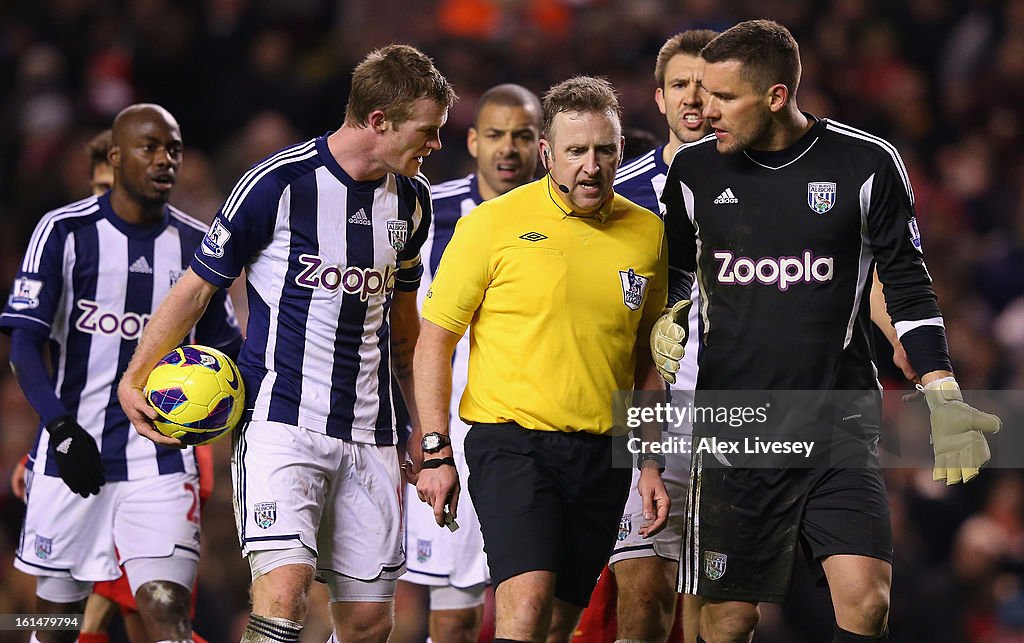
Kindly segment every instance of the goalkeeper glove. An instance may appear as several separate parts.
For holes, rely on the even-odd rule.
[[[997,433],[1001,427],[1001,421],[997,416],[977,410],[964,402],[958,385],[953,378],[944,378],[924,386],[923,392],[931,412],[932,441],[935,458],[933,479],[937,481],[944,480],[949,485],[968,481],[977,476],[981,467],[990,459],[991,455],[984,433]]]
[[[681,300],[671,307],[666,309],[663,314],[656,322],[651,333],[651,352],[656,368],[663,379],[670,383],[675,383],[676,379],[675,374],[679,369],[681,360],[684,354],[689,331],[688,318],[688,312],[692,302],[688,300]]]
[[[64,416],[46,425],[50,435],[50,441],[54,446],[58,471],[62,480],[75,493],[85,498],[92,494],[98,494],[101,487],[105,482],[100,455],[95,440],[71,416]]]

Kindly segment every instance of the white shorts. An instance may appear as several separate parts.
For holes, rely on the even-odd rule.
[[[437,525],[431,506],[418,499],[415,487],[407,484],[405,493],[406,537],[406,549],[409,554],[406,573],[400,580],[420,585],[468,588],[490,582],[479,521],[468,490],[469,471],[464,452],[464,439],[469,427],[454,417],[450,428],[453,450],[461,487],[457,510],[459,529],[453,533],[446,528]]]
[[[680,558],[689,476],[690,457],[681,455],[669,455],[666,459],[666,471],[661,475],[671,502],[668,521],[664,529],[654,536],[646,539],[640,536],[638,532],[639,527],[647,522],[643,517],[642,500],[636,489],[639,479],[639,470],[633,469],[631,488],[623,512],[617,537],[609,563],[613,565],[621,560],[657,556],[678,562]]]
[[[16,555],[15,567],[31,575],[69,578],[80,581],[112,581],[121,575],[120,564],[137,559],[157,559],[181,560],[194,568],[200,549],[198,478],[197,474],[175,473],[128,481],[106,482],[99,494],[84,498],[72,492],[59,477],[27,472],[28,492],[26,517]]]
[[[290,425],[265,421],[252,421],[235,430],[232,464],[235,518],[244,558],[252,552],[304,546],[317,556],[317,570],[339,573],[359,580],[392,579],[402,575],[405,565],[401,519],[400,479],[396,447],[350,442]]]

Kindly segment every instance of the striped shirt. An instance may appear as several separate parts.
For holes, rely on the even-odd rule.
[[[664,144],[640,156],[626,162],[618,169],[614,183],[614,188],[617,193],[664,218],[664,206],[660,201],[669,167],[663,160]]]
[[[419,253],[430,221],[430,189],[424,176],[412,178],[389,174],[379,180],[360,182],[351,178],[332,157],[324,136],[285,149],[254,166],[241,177],[217,215],[192,264],[193,271],[211,283],[225,287],[246,268],[249,309],[247,337],[238,360],[246,386],[248,415],[254,420],[280,422],[354,442],[387,445],[396,444],[393,385],[390,375],[390,337],[388,316],[393,290],[417,291],[422,270]]]
[[[70,204],[43,216],[34,231],[0,321],[0,328],[7,332],[20,328],[48,332],[54,391],[64,407],[97,442],[107,481],[135,480],[162,474],[197,471],[192,451],[161,448],[136,433],[121,410],[116,393],[117,384],[128,363],[148,319],[187,266],[194,251],[203,238],[206,226],[171,206],[166,206],[164,218],[158,225],[140,226],[127,223],[113,212],[108,193]],[[185,340],[220,347],[237,340],[239,332],[227,294],[222,292],[211,303],[203,319]],[[41,426],[32,449],[32,470],[54,476],[59,475],[49,435]]]

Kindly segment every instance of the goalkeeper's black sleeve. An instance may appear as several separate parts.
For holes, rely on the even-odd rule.
[[[685,208],[681,186],[673,171],[675,164],[673,160],[673,168],[670,168],[661,200],[666,205],[665,223],[668,252],[668,299],[667,303],[669,307],[681,300],[691,299],[691,291],[696,270],[696,231]]]

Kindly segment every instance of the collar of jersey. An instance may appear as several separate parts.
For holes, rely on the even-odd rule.
[[[823,121],[804,111],[805,116],[814,121],[814,125],[791,146],[783,150],[767,151],[745,150],[744,155],[751,161],[768,169],[778,170],[795,161],[805,154],[816,142],[824,128]]]
[[[541,181],[544,183],[544,188],[549,199],[556,210],[560,214],[560,218],[565,219],[569,218],[578,219],[598,219],[603,225],[614,209],[615,194],[614,188],[610,193],[604,204],[595,212],[584,214],[578,214],[571,210],[562,198],[553,184],[553,179],[547,174]]]
[[[664,151],[667,145],[663,144],[653,150],[653,160],[655,164],[655,168],[659,174],[667,175],[669,168],[664,159]]]
[[[327,143],[327,138],[332,132],[326,134],[316,139],[316,145],[319,157],[324,166],[339,180],[348,187],[354,190],[374,191],[385,181],[386,176],[370,181],[357,181],[347,174],[330,152]]]
[[[169,209],[166,204],[163,209],[163,218],[156,224],[134,224],[127,221],[118,216],[110,204],[110,190],[97,198],[101,214],[118,230],[128,237],[139,239],[158,235],[166,228],[169,222]]]
[[[469,175],[470,198],[477,204],[483,203],[484,199],[481,197],[479,189],[479,177],[475,172]]]

